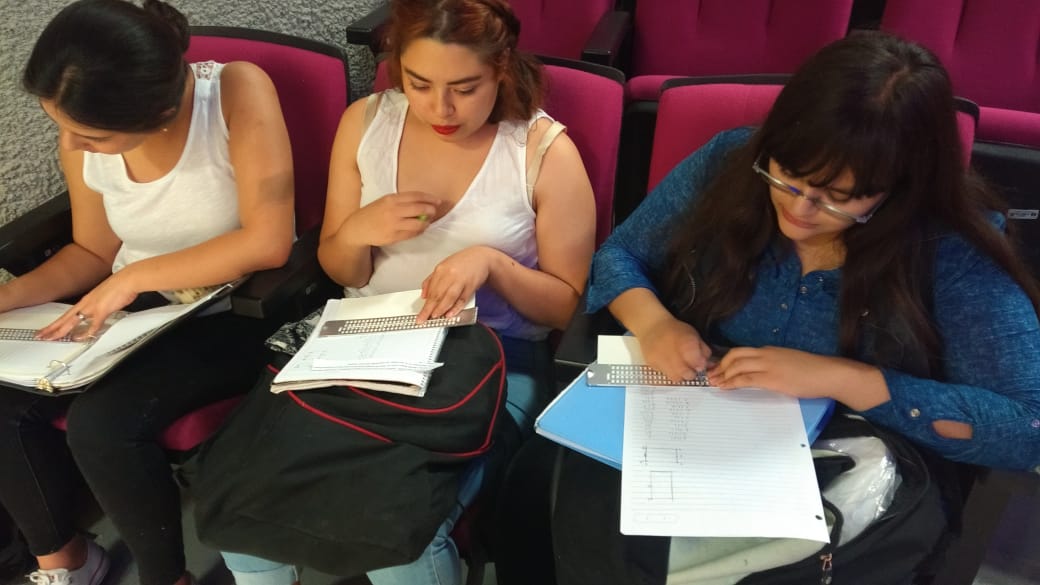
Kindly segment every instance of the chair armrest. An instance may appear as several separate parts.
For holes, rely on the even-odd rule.
[[[72,241],[72,225],[70,204],[67,192],[64,192],[23,215],[0,227],[0,267],[15,275],[20,275],[30,271]]]
[[[611,66],[616,66],[621,48],[629,36],[631,29],[631,16],[629,12],[623,11],[612,11],[603,15],[592,32],[582,52],[581,60]]]
[[[584,294],[578,304],[578,308],[561,337],[554,359],[558,388],[561,388],[578,376],[596,358],[598,334],[611,335],[624,333],[624,329],[605,308],[590,315],[581,310],[586,304],[586,299]]]
[[[342,295],[342,288],[329,279],[319,264],[317,257],[320,229],[320,225],[304,233],[294,244],[288,260],[284,266],[255,273],[231,294],[232,311],[236,314],[256,318],[282,317],[286,320],[295,320],[303,317],[329,298]]]
[[[383,2],[367,14],[347,26],[346,31],[347,42],[351,44],[368,46],[374,56],[378,56],[383,50],[383,42],[385,35],[385,29],[389,19],[389,2]]]

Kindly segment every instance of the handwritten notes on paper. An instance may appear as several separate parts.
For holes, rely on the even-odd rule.
[[[621,532],[630,535],[785,537],[828,542],[829,537],[801,412],[796,399],[756,389],[722,391],[715,388],[654,387],[629,387],[626,394],[623,453]]]

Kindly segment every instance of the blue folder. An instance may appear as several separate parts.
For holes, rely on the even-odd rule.
[[[623,441],[625,388],[617,386],[588,386],[586,372],[582,372],[535,420],[535,429],[537,433],[551,440],[621,470]],[[834,400],[825,398],[799,400],[805,426],[810,442],[815,440],[829,419],[834,407]]]

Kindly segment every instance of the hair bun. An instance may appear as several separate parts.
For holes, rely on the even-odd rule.
[[[495,13],[513,36],[518,38],[521,30],[521,23],[519,19],[512,10],[508,3],[502,2],[495,0],[485,0],[485,5]]]
[[[143,0],[143,10],[158,17],[166,23],[174,33],[182,52],[187,51],[190,40],[190,33],[187,18],[178,10],[163,0]]]

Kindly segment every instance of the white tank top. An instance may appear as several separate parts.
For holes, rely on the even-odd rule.
[[[420,288],[422,282],[439,262],[454,253],[471,246],[484,245],[501,251],[526,267],[537,268],[538,260],[535,232],[535,215],[528,190],[526,171],[527,136],[531,125],[546,114],[540,111],[530,120],[521,123],[505,121],[499,123],[496,135],[483,165],[462,197],[446,215],[431,223],[425,232],[414,238],[373,249],[373,274],[365,287],[344,289],[347,296],[365,296]],[[408,104],[404,94],[394,89],[382,93],[377,110],[358,147],[357,160],[362,180],[361,205],[366,205],[385,195],[397,192],[398,155]],[[550,329],[530,322],[487,285],[477,292],[478,317],[482,322],[504,335],[535,340],[544,338]]]
[[[122,242],[111,269],[115,272],[134,262],[190,247],[240,227],[237,188],[228,150],[228,129],[221,111],[220,74],[223,64],[204,62],[191,65],[195,78],[193,111],[185,147],[175,167],[163,177],[147,183],[134,182],[128,175],[122,155],[84,153],[83,177],[87,186],[102,195],[106,215],[112,229]]]

